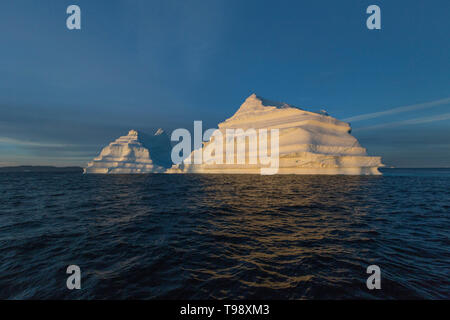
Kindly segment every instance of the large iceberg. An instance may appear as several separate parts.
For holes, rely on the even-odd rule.
[[[220,124],[214,132],[219,132],[221,137],[225,137],[224,144],[228,143],[227,132],[233,129],[244,132],[244,159],[249,161],[228,163],[227,148],[215,149],[215,143],[218,136],[214,134],[209,140],[204,142],[202,147],[192,152],[180,163],[172,165],[170,139],[160,128],[152,137],[131,129],[128,134],[117,139],[102,150],[99,156],[93,159],[84,170],[87,173],[236,173],[263,173],[268,162],[250,162],[261,155],[261,135],[256,136],[251,144],[251,137],[246,136],[246,132],[266,130],[271,132],[275,129],[278,133],[276,160],[276,170],[272,173],[285,174],[345,174],[360,175],[381,174],[377,169],[383,165],[380,157],[368,156],[366,151],[351,134],[350,124],[338,120],[328,115],[326,111],[311,112],[288,104],[270,101],[252,94],[245,101],[233,116]],[[239,151],[232,155],[233,160],[239,158]],[[239,140],[240,136],[233,136],[233,150],[235,148],[234,139]],[[200,163],[196,163],[199,153],[201,159]],[[274,141],[270,140],[270,147]],[[214,151],[209,153],[209,149]]]
[[[267,100],[252,94],[245,101],[233,116],[217,126],[224,137],[227,129],[278,129],[279,135],[279,161],[277,174],[341,174],[364,175],[379,174],[378,168],[382,166],[380,157],[368,156],[366,151],[351,134],[351,128],[349,124],[338,120],[328,115],[327,111],[312,112],[301,109],[285,103],[280,103]],[[194,164],[195,152],[201,152],[213,142],[209,139],[201,149],[194,150],[183,162],[172,167],[168,173],[260,173],[262,165],[240,164],[218,164],[203,156],[203,164]],[[248,148],[246,150],[246,158],[250,157]],[[227,155],[223,155],[224,160]]]
[[[152,137],[134,130],[130,130],[126,136],[122,136],[117,139],[104,148],[102,150],[99,156],[93,159],[84,170],[85,173],[100,173],[105,174],[109,173],[113,174],[124,173],[158,173],[163,172],[172,165],[170,157],[171,148],[169,138],[162,129],[158,129]]]

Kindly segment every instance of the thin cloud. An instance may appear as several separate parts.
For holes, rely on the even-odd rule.
[[[5,137],[0,137],[0,143],[16,145],[34,147],[50,147],[59,148],[72,146],[74,145],[67,144],[47,143],[35,142],[31,141],[27,141],[16,139]]]
[[[404,125],[410,125],[428,123],[438,121],[449,120],[450,118],[450,113],[445,113],[447,114],[443,114],[434,116],[418,118],[400,121],[393,122],[382,124],[358,128],[354,129],[357,131],[362,131],[381,128],[392,127]]]
[[[365,114],[351,117],[344,119],[344,121],[349,122],[353,122],[370,119],[376,118],[389,115],[416,110],[429,108],[441,105],[450,104],[450,98],[443,99],[429,102],[399,107],[395,108],[384,111],[372,113]]]

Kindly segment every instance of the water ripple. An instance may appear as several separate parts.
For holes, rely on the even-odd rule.
[[[67,174],[27,174],[0,174],[0,298],[5,299],[206,299],[210,298],[251,299],[450,298],[450,285],[448,279],[450,256],[449,241],[450,175],[361,177],[329,176],[191,175],[129,175],[107,176]],[[382,272],[382,291],[368,291],[365,285],[366,267],[371,264],[380,265]],[[78,264],[82,271],[82,291],[67,291],[65,268],[71,264]]]

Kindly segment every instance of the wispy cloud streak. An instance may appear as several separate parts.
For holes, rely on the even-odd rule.
[[[36,147],[47,147],[62,148],[72,146],[74,146],[69,144],[48,143],[35,142],[31,141],[27,141],[16,139],[5,137],[0,137],[0,144],[7,144],[23,146]]]
[[[360,115],[351,117],[344,119],[344,121],[349,122],[354,122],[376,118],[389,115],[416,110],[429,108],[441,105],[450,104],[450,97],[444,99],[423,103],[405,106],[395,108],[384,111],[365,114]]]
[[[445,113],[447,114],[436,115],[434,116],[418,118],[406,120],[387,123],[357,128],[353,130],[358,131],[362,131],[381,128],[392,127],[404,125],[410,125],[428,123],[438,121],[449,120],[450,118],[450,113]]]

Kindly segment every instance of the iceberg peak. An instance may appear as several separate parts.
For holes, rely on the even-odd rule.
[[[163,172],[172,165],[170,157],[170,152],[171,148],[169,138],[160,127],[153,136],[134,130],[129,130],[128,134],[118,138],[102,149],[99,155],[90,162],[88,164],[84,171],[86,173],[142,173]]]
[[[128,136],[138,136],[138,132],[137,131],[132,129],[132,131],[131,129],[128,133]]]
[[[256,94],[257,93],[252,93],[251,95],[247,97],[245,101],[250,100],[260,99],[259,98]]]
[[[247,98],[241,106],[241,107],[245,105],[259,105],[263,107],[267,107],[286,108],[290,108],[288,107],[296,108],[295,106],[288,104],[284,102],[279,102],[267,99],[257,95],[254,93],[247,97]]]
[[[165,133],[165,132],[162,128],[158,128],[156,132],[155,131],[154,136],[157,136]]]
[[[267,99],[257,95],[253,93],[245,100],[237,111],[231,118],[227,119],[227,121],[240,119],[251,118],[255,116],[260,115],[263,113],[269,113],[277,109],[288,109],[303,110],[287,103],[282,102],[278,102]]]

